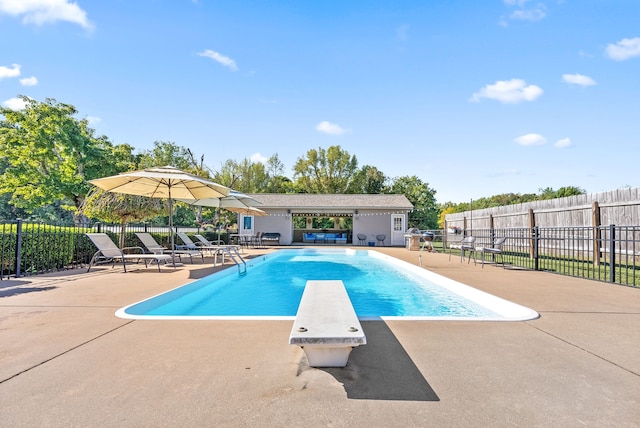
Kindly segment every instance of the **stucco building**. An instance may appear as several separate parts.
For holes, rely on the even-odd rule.
[[[239,214],[239,234],[280,233],[280,245],[289,245],[308,242],[304,235],[318,234],[345,237],[345,241],[332,239],[327,240],[326,244],[354,244],[396,246],[405,246],[404,234],[407,228],[408,214],[414,207],[404,195],[390,194],[249,194],[263,204],[258,207],[269,215],[264,216],[251,216]],[[382,234],[384,239],[380,240]]]

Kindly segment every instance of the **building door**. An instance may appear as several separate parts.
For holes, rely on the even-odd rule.
[[[405,246],[405,240],[404,236],[405,232],[405,214],[391,214],[391,246]]]

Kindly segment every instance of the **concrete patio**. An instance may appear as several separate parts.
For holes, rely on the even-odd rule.
[[[199,263],[174,269],[136,267],[124,274],[121,267],[100,267],[88,274],[84,270],[0,281],[0,427],[248,427],[538,427],[640,427],[640,290],[546,273],[467,264],[443,254],[422,253],[423,267],[538,311],[542,317],[527,322],[363,321],[368,343],[353,350],[347,368],[314,369],[307,366],[301,349],[287,344],[292,321],[152,321],[115,318],[116,309],[214,272],[217,268]],[[401,248],[375,249],[418,265],[418,253]],[[274,249],[247,250],[252,256]]]

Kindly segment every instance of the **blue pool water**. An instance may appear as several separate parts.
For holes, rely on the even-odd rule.
[[[235,266],[178,288],[119,310],[116,315],[127,318],[263,318],[294,318],[307,280],[342,280],[356,312],[361,319],[396,317],[413,318],[508,320],[538,317],[535,312],[435,274],[410,264],[374,251],[343,249],[320,250],[316,249],[279,250],[272,254],[247,261],[247,275],[239,275]]]

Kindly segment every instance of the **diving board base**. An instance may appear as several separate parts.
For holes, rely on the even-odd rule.
[[[329,347],[320,345],[316,346],[310,345],[306,345],[302,347],[310,367],[344,367],[347,365],[349,356],[353,348],[352,346],[344,347]]]

